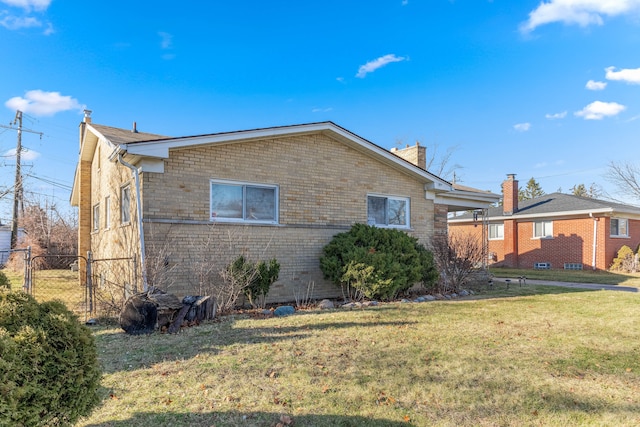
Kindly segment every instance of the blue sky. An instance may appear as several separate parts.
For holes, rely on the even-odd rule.
[[[603,177],[609,162],[640,158],[640,0],[476,0],[232,1],[83,2],[71,0],[0,0],[0,125],[9,126],[18,108],[25,113],[24,127],[44,134],[24,133],[23,169],[27,194],[66,208],[78,153],[78,128],[84,108],[92,109],[92,122],[129,129],[135,121],[139,130],[173,137],[329,120],[387,149],[419,141],[440,156],[451,150],[450,165],[461,165],[456,174],[459,183],[498,193],[506,173],[516,173],[522,185],[533,176],[548,194],[559,189],[568,192],[572,185],[598,183],[613,196],[617,195]],[[16,131],[0,127],[0,188],[12,186],[14,176]],[[0,222],[10,220],[11,196],[0,199]]]

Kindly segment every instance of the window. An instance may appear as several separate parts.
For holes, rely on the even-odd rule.
[[[553,236],[553,232],[552,221],[538,221],[534,223],[534,238],[550,238]]]
[[[107,196],[104,203],[105,207],[105,228],[108,229],[110,228],[110,198],[111,197]]]
[[[610,235],[613,237],[629,237],[628,230],[628,220],[619,218],[611,218],[611,228]]]
[[[120,208],[121,214],[121,221],[123,224],[127,224],[130,222],[131,218],[130,208],[131,204],[130,195],[131,197],[130,190],[130,186],[126,186],[121,188],[121,204]]]
[[[277,223],[278,219],[278,186],[211,180],[211,220],[219,221],[236,222]]]
[[[409,198],[382,196],[377,196],[369,195],[367,198],[367,216],[369,225],[384,226],[402,228],[409,228]]]
[[[93,231],[98,231],[99,229],[99,224],[100,214],[99,216],[100,211],[99,208],[100,208],[99,204],[95,204],[93,208]]]
[[[504,224],[489,224],[489,239],[498,240],[504,239]]]

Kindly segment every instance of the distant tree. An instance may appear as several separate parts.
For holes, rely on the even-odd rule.
[[[526,188],[520,188],[518,192],[518,198],[520,201],[532,199],[542,196],[546,194],[543,190],[538,182],[532,177],[527,183]]]
[[[626,195],[631,196],[637,199],[640,199],[640,165],[628,161],[626,162],[610,162],[605,177],[608,181],[615,185],[620,192]]]
[[[463,168],[461,165],[452,161],[453,154],[460,147],[456,145],[448,147],[443,153],[440,149],[440,145],[436,142],[431,145],[428,145],[420,141],[416,141],[422,146],[426,146],[426,170],[446,180],[456,182],[456,179],[460,177],[456,175],[456,171]],[[396,141],[396,145],[402,146],[403,142],[400,139]]]
[[[573,186],[570,190],[572,195],[583,197],[592,198],[596,199],[602,196],[602,191],[598,185],[593,182],[588,188],[583,184],[578,184]]]
[[[21,246],[31,246],[33,255],[62,255],[66,257],[54,258],[43,258],[39,260],[40,268],[66,268],[74,260],[70,257],[77,254],[77,216],[73,213],[66,214],[59,211],[55,205],[44,206],[38,201],[24,200],[24,212],[19,221],[19,226],[23,228],[26,235],[21,242]]]

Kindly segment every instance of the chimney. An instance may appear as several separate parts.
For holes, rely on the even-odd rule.
[[[91,123],[91,118],[92,110],[86,109],[83,110],[84,114],[84,117],[83,122],[86,123]]]
[[[409,146],[407,143],[406,148],[400,149],[395,147],[390,150],[392,153],[405,160],[410,162],[419,167],[426,170],[426,147],[420,146],[419,142],[416,142],[415,146]]]
[[[512,215],[518,211],[518,182],[515,178],[515,174],[507,174],[507,179],[502,183],[503,191],[503,215]]]
[[[133,122],[132,131],[130,132],[134,133],[138,133],[137,128],[137,123],[135,121]]]

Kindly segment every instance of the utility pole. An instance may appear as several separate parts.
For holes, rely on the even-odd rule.
[[[11,240],[11,250],[16,247],[18,235],[18,219],[19,205],[24,209],[23,200],[23,194],[21,168],[22,136],[23,131],[33,133],[39,134],[41,139],[43,134],[29,129],[23,129],[23,112],[17,109],[15,118],[10,127],[1,125],[0,126],[1,127],[14,130],[17,130],[16,161],[16,167],[14,189],[14,198],[12,219]],[[17,128],[13,127],[17,124]]]

